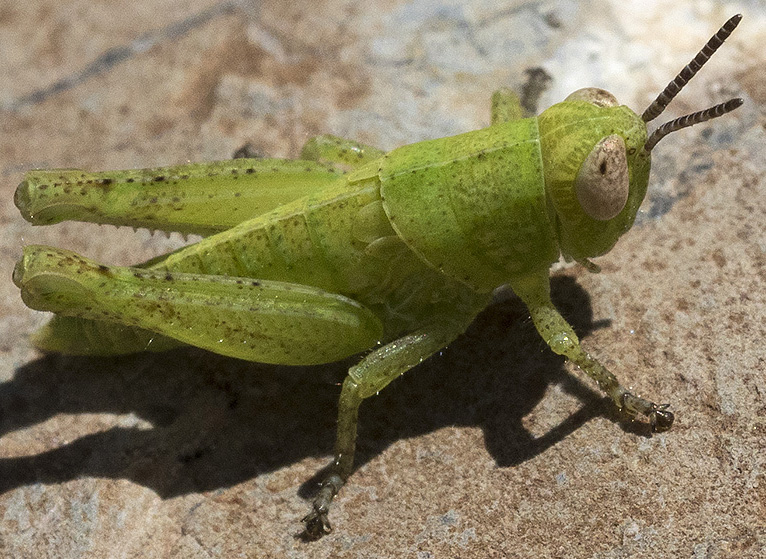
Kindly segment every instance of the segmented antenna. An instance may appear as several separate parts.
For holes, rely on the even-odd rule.
[[[697,54],[692,60],[666,87],[642,114],[643,122],[648,122],[659,116],[670,102],[709,59],[728,37],[741,21],[743,15],[737,14],[728,20]]]
[[[662,138],[675,131],[716,118],[734,110],[743,104],[743,99],[739,98],[734,98],[704,110],[683,116],[668,122],[656,129],[648,138],[644,146],[645,151],[649,152]]]

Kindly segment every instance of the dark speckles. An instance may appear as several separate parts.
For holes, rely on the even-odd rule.
[[[162,182],[168,179],[167,178],[167,177],[163,175],[158,175],[152,178],[153,183],[154,182]]]
[[[249,169],[248,167],[245,171],[246,174],[253,174],[255,173],[255,169],[251,167]]]
[[[643,262],[644,269],[654,273],[661,272],[665,271],[668,266],[667,261],[659,259],[653,258],[649,258]]]
[[[712,253],[711,257],[714,263],[720,268],[724,268],[727,264],[727,260],[722,250],[718,249]]]
[[[127,183],[131,183],[135,182],[135,179],[131,177],[132,178],[127,178],[125,182]]]
[[[166,272],[166,273],[163,279],[166,281],[173,281],[173,276],[170,272]]]
[[[251,284],[254,287],[258,287],[262,284],[258,281],[252,281]]]

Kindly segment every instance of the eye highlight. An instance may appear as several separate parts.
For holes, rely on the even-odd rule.
[[[619,214],[626,204],[629,192],[629,175],[625,143],[620,135],[609,135],[596,144],[584,161],[575,180],[575,191],[581,207],[588,216],[599,221],[605,221],[613,218]]]

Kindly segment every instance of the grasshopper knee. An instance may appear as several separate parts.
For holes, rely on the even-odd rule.
[[[350,170],[379,158],[386,154],[382,150],[354,141],[327,134],[308,139],[301,152],[301,159],[336,165]]]

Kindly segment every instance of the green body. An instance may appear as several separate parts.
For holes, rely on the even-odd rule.
[[[555,105],[535,118],[518,118],[521,112],[516,97],[502,90],[493,97],[493,125],[480,131],[404,146],[388,153],[337,138],[319,137],[306,144],[300,161],[244,160],[135,171],[88,173],[80,171],[31,171],[19,187],[14,200],[24,216],[36,225],[70,219],[206,234],[204,240],[135,267],[107,267],[65,250],[29,245],[13,274],[27,306],[57,314],[33,339],[44,350],[81,354],[117,354],[189,344],[241,359],[288,365],[326,363],[371,350],[348,374],[340,397],[335,461],[306,520],[308,533],[314,537],[329,530],[328,505],[352,471],[359,403],[458,337],[489,301],[494,288],[509,283],[528,307],[535,326],[552,350],[569,358],[596,381],[628,416],[645,413],[659,431],[670,427],[672,413],[627,391],[609,371],[582,349],[574,332],[550,302],[548,269],[562,255],[593,267],[587,259],[607,252],[631,225],[646,190],[649,168],[645,125],[630,109],[574,99]],[[625,191],[618,210],[605,219],[596,197],[594,219],[577,203],[584,183],[586,195],[610,176],[603,156],[616,146]]]
[[[567,256],[582,259],[604,253],[629,226],[646,189],[648,162],[643,167],[632,205],[609,223],[597,222],[567,206],[571,201],[546,194],[546,182],[570,181],[579,168],[556,168],[558,154],[586,153],[599,137],[626,127],[637,147],[645,141],[645,133],[633,132],[637,117],[625,107],[610,108],[611,116],[593,116],[606,110],[581,101],[558,104],[538,117],[501,122],[480,131],[403,146],[348,173],[309,161],[246,160],[106,174],[52,171],[31,171],[16,197],[25,214],[45,224],[65,218],[179,230],[186,233],[220,232],[144,267],[156,271],[257,279],[309,286],[353,300],[365,308],[365,335],[341,338],[321,325],[310,337],[317,350],[309,351],[305,344],[274,346],[266,340],[245,339],[250,328],[243,326],[238,340],[232,317],[222,330],[217,316],[205,329],[198,313],[188,325],[181,317],[170,323],[161,304],[141,307],[133,296],[111,306],[109,321],[104,323],[103,307],[90,312],[81,304],[55,310],[62,316],[75,316],[85,320],[58,320],[38,335],[35,342],[43,348],[72,353],[108,354],[167,348],[173,343],[157,337],[153,332],[234,357],[270,363],[307,364],[337,360],[419,328],[441,312],[475,315],[487,302],[492,289],[547,270],[557,259],[570,228],[598,227],[602,232],[568,242]],[[127,332],[124,325],[137,322],[121,318],[140,313],[143,328]],[[302,322],[288,321],[277,326],[284,333]],[[29,305],[49,311],[47,303],[27,300]],[[306,339],[302,325],[292,339]],[[38,258],[37,267],[48,269],[45,261]],[[80,295],[87,299],[96,295],[85,290]],[[93,275],[94,293],[99,278]],[[249,213],[257,215],[239,223]]]

